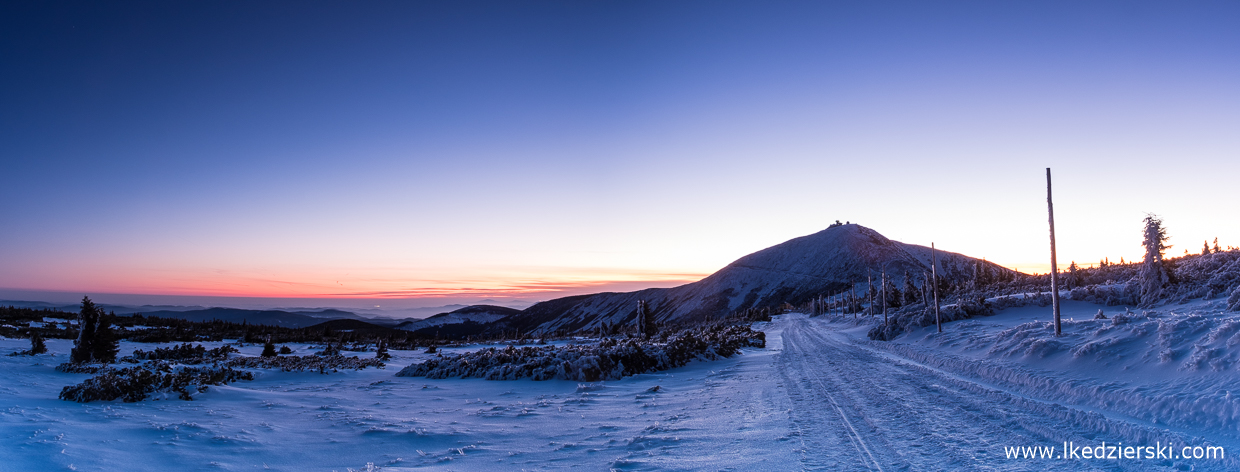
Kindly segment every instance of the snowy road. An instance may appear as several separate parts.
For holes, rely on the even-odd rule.
[[[792,420],[803,441],[802,464],[806,470],[1164,470],[1166,465],[1153,462],[1044,459],[1005,459],[1004,446],[1058,446],[1064,441],[1095,444],[1106,438],[1072,420],[1074,412],[1055,418],[1045,412],[1070,409],[998,390],[870,348],[833,329],[833,325],[799,315],[787,315],[773,327],[782,327],[783,352],[775,359],[792,406]]]

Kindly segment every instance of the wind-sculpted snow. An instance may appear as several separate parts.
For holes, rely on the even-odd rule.
[[[213,366],[200,368],[190,367],[174,367],[164,362],[155,362],[143,365],[119,369],[107,368],[100,371],[93,377],[79,384],[64,387],[59,396],[60,399],[84,403],[99,400],[109,401],[119,399],[125,402],[135,402],[144,400],[153,393],[177,393],[182,400],[192,400],[192,394],[205,392],[209,385],[221,385],[240,380],[253,380],[253,373],[235,370],[228,367]]]
[[[455,378],[483,378],[489,380],[512,380],[526,378],[537,380],[559,379],[591,382],[601,380],[614,380],[637,374],[661,371],[683,366],[695,359],[711,360],[736,355],[742,347],[765,347],[765,334],[745,326],[714,326],[684,330],[668,338],[664,344],[634,339],[605,339],[597,344],[531,347],[497,349],[491,348],[433,359],[404,368],[396,375],[404,377],[426,377],[434,379]]]

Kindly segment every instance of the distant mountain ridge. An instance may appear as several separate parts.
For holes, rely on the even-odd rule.
[[[356,314],[339,310],[331,309],[319,311],[299,312],[292,312],[280,310],[253,310],[229,308],[208,308],[199,310],[177,311],[154,311],[141,313],[143,316],[182,319],[199,322],[216,320],[240,323],[258,324],[291,328],[300,328],[316,325],[328,320],[339,319],[361,319]]]
[[[858,294],[864,293],[867,278],[872,276],[876,285],[880,273],[885,269],[889,280],[902,284],[905,271],[917,280],[930,271],[931,251],[928,247],[892,241],[872,229],[856,224],[842,224],[747,255],[700,281],[672,288],[655,288],[632,292],[599,294],[568,297],[535,304],[518,315],[501,321],[506,325],[530,332],[574,331],[594,328],[605,322],[609,324],[633,322],[638,300],[646,300],[658,322],[690,322],[721,316],[744,309],[779,306],[784,303],[800,304],[821,295],[856,289]],[[1012,271],[997,265],[956,253],[938,250],[938,275],[948,280],[971,278],[976,266],[982,265],[992,272]]]

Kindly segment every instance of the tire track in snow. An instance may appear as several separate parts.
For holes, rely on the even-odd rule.
[[[1140,470],[1163,469],[1163,465],[1152,462],[1125,464],[1056,460],[1009,460],[1004,457],[1003,446],[1054,446],[1064,441],[1093,442],[1098,433],[1087,427],[1029,410],[1032,400],[991,389],[984,395],[977,393],[982,386],[963,385],[967,380],[904,363],[850,343],[816,320],[792,316],[784,319],[784,351],[777,362],[794,406],[794,423],[806,436],[803,466],[808,469],[874,470],[927,470],[950,469],[1043,471],[1093,469],[1101,466],[1104,470]]]

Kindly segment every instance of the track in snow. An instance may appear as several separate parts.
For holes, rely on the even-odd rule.
[[[1006,459],[1003,446],[1058,446],[1065,440],[1096,445],[1106,438],[1084,426],[1038,413],[1048,408],[1062,408],[988,387],[924,366],[894,359],[890,356],[853,343],[824,323],[801,315],[787,315],[781,319],[783,351],[775,361],[792,404],[792,419],[803,440],[802,465],[805,470],[1015,470],[1034,471],[1057,470],[1164,470],[1165,465],[1153,461],[1120,463],[1113,461],[1037,459]]]

